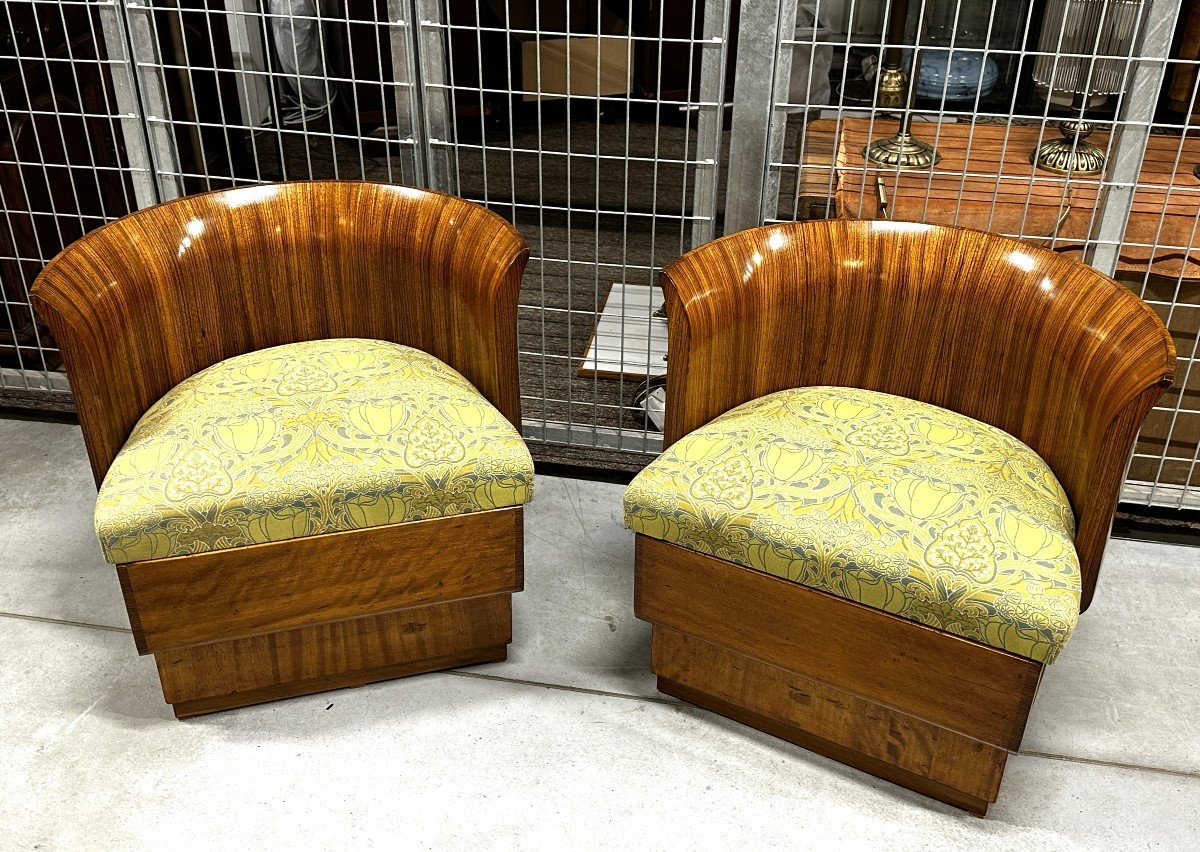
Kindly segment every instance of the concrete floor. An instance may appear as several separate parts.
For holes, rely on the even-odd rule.
[[[77,426],[0,419],[0,849],[340,847],[349,846],[528,849],[594,846],[694,849],[833,847],[1029,849],[1200,849],[1200,549],[1123,541],[1112,542],[1097,598],[1061,659],[1046,672],[1020,754],[1011,758],[998,801],[983,821],[657,693],[648,668],[649,628],[631,615],[632,540],[619,521],[621,486],[541,476],[526,522],[526,591],[515,598],[515,636],[508,662],[315,695],[178,723],[161,697],[153,664],[135,653],[114,572],[103,562],[89,524],[94,492]]]

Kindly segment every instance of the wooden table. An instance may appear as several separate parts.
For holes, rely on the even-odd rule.
[[[1032,169],[1028,157],[1039,141],[1041,127],[955,123],[916,123],[916,136],[937,144],[942,160],[930,171],[901,171],[866,166],[862,151],[870,139],[894,134],[896,122],[854,118],[837,125],[834,121],[814,121],[806,130],[810,138],[836,133],[836,208],[839,216],[850,218],[878,218],[880,214],[875,178],[882,177],[890,218],[967,226],[1021,236],[1063,253],[1080,255],[1094,218],[1100,176],[1068,178]],[[1186,138],[1180,157],[1180,137],[1151,135],[1120,254],[1118,270],[1200,279],[1200,181],[1191,172],[1193,165],[1200,162],[1200,138]],[[1104,148],[1107,136],[1098,132],[1090,138]],[[1057,127],[1049,126],[1046,132],[1057,134]]]

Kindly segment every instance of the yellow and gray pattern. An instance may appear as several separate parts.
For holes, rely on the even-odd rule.
[[[1077,622],[1082,579],[1073,545],[1074,519],[1066,495],[1050,469],[1032,449],[999,429],[939,407],[887,394],[851,388],[811,387],[778,392],[739,406],[678,441],[634,479],[625,494],[625,524],[634,531],[830,593],[1039,661],[1053,662]]]
[[[289,344],[238,356],[211,366],[174,387],[143,416],[109,470],[100,489],[95,515],[96,531],[108,562],[125,563],[520,505],[532,498],[534,464],[516,429],[462,375],[428,353],[393,343],[356,339],[330,339]]]

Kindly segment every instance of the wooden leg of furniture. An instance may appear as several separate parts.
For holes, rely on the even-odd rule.
[[[635,605],[638,616],[654,624],[652,667],[661,691],[980,816],[996,798],[1008,753],[1017,749],[1042,668],[1040,664],[833,596],[667,543],[638,536]]]
[[[158,652],[155,656],[165,699],[181,718],[285,698],[449,668],[504,660],[511,637],[511,595],[502,594],[287,630],[262,635]]]
[[[117,566],[138,651],[155,656],[165,697],[180,718],[283,698],[447,668],[505,659],[511,636],[511,595],[523,588],[523,521],[520,507],[297,539]]]

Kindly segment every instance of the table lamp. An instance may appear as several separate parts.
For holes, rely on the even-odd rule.
[[[1103,149],[1086,139],[1094,127],[1083,118],[1094,97],[1121,94],[1124,89],[1127,63],[1143,0],[1048,0],[1039,39],[1038,52],[1032,74],[1034,81],[1049,100],[1062,95],[1071,95],[1072,108],[1078,115],[1057,123],[1061,138],[1044,141],[1032,152],[1030,160],[1037,168],[1058,174],[1093,175],[1103,172],[1106,158]]]
[[[914,137],[911,132],[912,113],[910,107],[913,86],[909,72],[904,69],[902,47],[909,6],[908,0],[893,0],[890,4],[887,43],[877,81],[876,106],[882,108],[900,108],[903,113],[897,132],[891,136],[870,142],[864,149],[865,159],[870,163],[902,169],[929,169],[941,158],[931,145]],[[913,67],[919,69],[919,63],[914,60]]]

